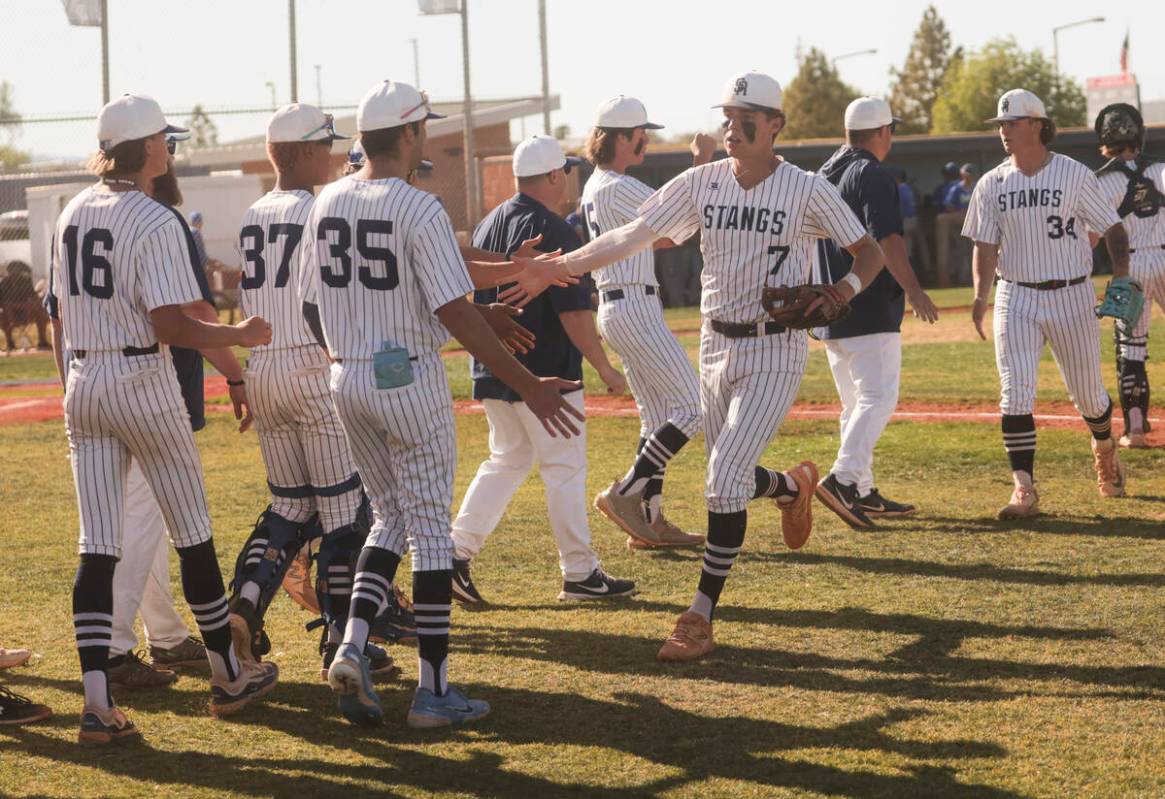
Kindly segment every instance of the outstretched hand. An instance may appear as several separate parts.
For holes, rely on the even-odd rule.
[[[536,340],[535,334],[516,321],[517,317],[523,313],[521,309],[504,303],[494,303],[486,306],[478,306],[484,319],[510,353],[526,354],[535,344]]]
[[[538,418],[549,435],[556,438],[559,433],[566,439],[579,434],[580,429],[573,421],[585,422],[585,415],[568,402],[561,392],[578,390],[582,388],[581,382],[551,377],[539,377],[536,384],[523,395],[523,401],[534,415]]]

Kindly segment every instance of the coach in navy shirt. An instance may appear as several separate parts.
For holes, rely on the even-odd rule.
[[[890,151],[896,122],[885,100],[865,96],[849,104],[845,116],[847,142],[823,166],[820,173],[833,184],[885,253],[887,267],[851,302],[852,314],[846,319],[821,331],[842,405],[840,446],[836,461],[821,487],[838,498],[839,515],[856,529],[875,526],[870,517],[907,515],[915,507],[882,497],[874,484],[872,465],[874,448],[897,403],[901,358],[900,326],[904,313],[904,295],[909,297],[916,316],[933,323],[938,315],[931,300],[922,290],[910,264],[903,237],[903,220],[895,177],[881,163]],[[826,282],[835,283],[851,270],[853,256],[829,239],[819,244],[819,258]]]
[[[490,427],[490,456],[480,467],[467,492],[452,528],[455,546],[453,592],[458,601],[471,604],[483,601],[470,576],[469,566],[499,522],[511,498],[536,461],[545,486],[549,521],[556,540],[564,583],[559,599],[603,599],[633,593],[634,583],[606,576],[590,544],[586,494],[586,427],[574,438],[551,437],[514,391],[488,372],[482,364],[472,363],[473,397],[482,401]],[[543,236],[538,249],[571,251],[582,246],[575,230],[552,210],[563,198],[567,173],[580,160],[565,157],[557,140],[542,135],[524,140],[515,150],[513,166],[519,192],[493,211],[476,227],[473,245],[486,251],[514,253],[525,239]],[[593,321],[589,285],[585,281],[570,287],[552,287],[527,305],[518,320],[535,335],[535,345],[528,352],[514,354],[536,376],[582,380],[582,359],[586,357],[612,392],[622,392],[626,386],[623,376],[609,364]],[[497,301],[498,289],[476,290],[474,302],[484,304]],[[582,387],[566,394],[570,404],[583,411]]]

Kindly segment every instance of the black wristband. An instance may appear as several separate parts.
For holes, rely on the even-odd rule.
[[[229,387],[245,386],[245,380],[242,379],[235,381],[228,379],[227,378],[226,382]]]

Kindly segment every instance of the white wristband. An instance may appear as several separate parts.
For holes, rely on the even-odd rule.
[[[855,296],[862,291],[863,285],[860,278],[851,271],[844,276],[838,283],[848,283],[853,290]]]

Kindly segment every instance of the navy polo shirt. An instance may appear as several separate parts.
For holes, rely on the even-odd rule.
[[[202,354],[197,350],[171,346],[170,351],[181,393],[191,421],[192,430],[196,432],[205,427],[204,368]],[[184,217],[174,209],[167,207],[182,224],[185,233],[193,272],[203,299],[213,306],[213,297],[203,269],[198,266],[196,245],[190,229]],[[56,298],[50,290],[46,293],[44,304],[51,318],[60,319]]]
[[[869,151],[845,145],[835,152],[819,172],[838,188],[842,197],[862,222],[873,239],[879,241],[894,234],[903,235],[903,225],[898,188],[894,177]],[[886,332],[899,332],[905,309],[904,292],[887,268],[883,267],[876,277],[851,303],[852,312],[848,318],[823,330],[821,337],[825,339],[839,339]],[[819,241],[818,255],[829,282],[835,283],[851,271],[854,257],[832,240]]]
[[[570,340],[558,317],[560,313],[591,309],[589,280],[585,279],[575,286],[549,288],[526,306],[517,321],[536,336],[535,346],[526,354],[515,353],[515,357],[536,376],[582,380],[582,355]],[[496,208],[479,223],[474,232],[473,245],[484,250],[511,254],[527,239],[542,235],[538,249],[547,253],[558,249],[567,252],[580,248],[581,242],[571,226],[536,200],[519,192]],[[473,398],[522,402],[519,395],[491,374],[483,364],[471,360],[471,373],[474,381]],[[482,304],[494,303],[502,287],[474,291],[474,302]]]

